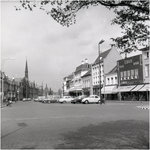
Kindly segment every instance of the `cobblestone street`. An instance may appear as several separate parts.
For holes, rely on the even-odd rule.
[[[69,149],[149,149],[149,109],[142,109],[142,107],[149,107],[149,102],[129,102],[107,101],[106,104],[101,105],[97,104],[54,104],[46,104],[35,102],[18,102],[13,104],[12,107],[3,107],[1,111],[2,112],[1,127],[2,125],[1,139],[2,149]]]

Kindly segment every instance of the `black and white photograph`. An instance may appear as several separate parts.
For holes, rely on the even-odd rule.
[[[150,74],[149,63],[150,41],[149,0],[46,0],[1,0],[0,5],[1,23],[0,27],[1,39],[0,45],[1,45],[0,91],[1,121],[1,149],[58,149],[116,149],[149,149],[149,126]]]

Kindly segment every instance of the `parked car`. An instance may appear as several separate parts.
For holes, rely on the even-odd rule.
[[[75,97],[72,101],[71,99],[71,103],[77,104],[75,103],[81,103],[82,99],[88,97],[85,95],[81,95],[77,97]]]
[[[44,98],[42,102],[43,103],[51,103],[51,99],[49,98]]]
[[[61,103],[70,102],[72,102],[70,101],[74,99],[70,96],[64,96],[64,97],[59,99],[60,104]]]
[[[88,104],[89,103],[100,103],[100,97],[97,95],[90,95],[89,97],[82,99],[82,103]]]
[[[31,101],[33,99],[29,98],[23,98],[22,102],[23,100],[23,102],[27,101]]]
[[[37,102],[40,100],[37,98],[35,98],[34,101]]]

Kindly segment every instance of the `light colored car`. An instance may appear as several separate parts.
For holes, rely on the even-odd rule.
[[[70,102],[72,102],[70,101],[74,99],[70,96],[64,96],[64,97],[59,99],[60,104],[61,103]]]
[[[89,97],[82,99],[82,103],[88,104],[89,103],[100,103],[100,97],[97,95],[90,95]]]
[[[37,98],[35,98],[34,101],[37,102],[40,100]]]

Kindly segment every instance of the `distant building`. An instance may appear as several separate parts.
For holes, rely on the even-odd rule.
[[[91,68],[90,66],[90,70],[81,77],[82,79],[82,94],[85,95],[89,96],[90,95],[93,93],[92,79],[91,72]]]
[[[115,66],[110,72],[105,75],[106,76],[105,80],[106,79],[105,83],[106,83],[104,87],[102,89],[102,94],[105,94],[105,98],[109,100],[111,99],[112,100],[118,100],[118,88],[117,90],[118,86],[118,79],[117,72],[118,74],[117,66]]]
[[[105,75],[113,69],[116,65],[117,60],[122,59],[121,55],[120,54],[115,46],[112,46],[110,49],[103,52],[100,52],[100,54],[92,65],[92,78],[93,90],[93,94],[100,95],[100,88],[102,89],[103,85],[104,87],[106,83],[105,82]],[[100,77],[101,79],[101,88],[100,85]],[[100,73],[99,71],[100,69]]]
[[[86,74],[89,70],[90,68],[90,64],[89,64],[87,59],[85,59],[85,63],[83,60],[82,63],[80,66],[76,67],[76,69],[74,73],[73,85],[69,90],[69,94],[72,96],[78,96],[83,94],[82,91],[82,76]]]
[[[149,90],[149,81],[145,82],[146,76],[145,74],[145,77],[143,71],[144,69],[142,68],[146,66],[144,65],[148,65],[146,60],[144,64],[144,60],[142,54],[138,55],[123,59],[118,61],[118,84],[119,82],[118,92],[120,93],[121,99],[122,100],[148,100]],[[147,76],[148,77],[149,77],[148,73]],[[145,60],[148,59],[147,57]],[[146,88],[147,86],[147,90]]]
[[[27,61],[26,59],[25,72],[25,76],[22,80],[23,94],[23,98],[34,98],[38,97],[38,86],[34,83],[36,82],[33,82],[29,81],[28,70],[28,66]]]

